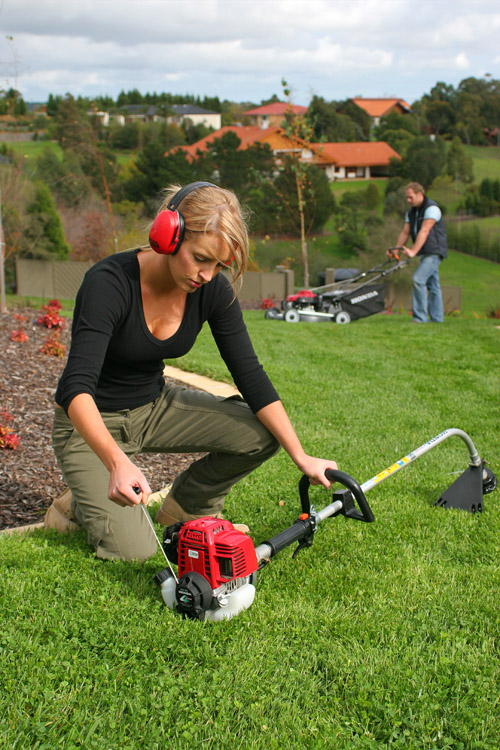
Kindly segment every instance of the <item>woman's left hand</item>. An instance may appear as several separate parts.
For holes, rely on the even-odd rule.
[[[326,469],[338,470],[337,462],[330,460],[326,460],[305,455],[298,465],[299,469],[306,475],[309,477],[310,483],[312,485],[322,484],[327,490],[331,487],[332,483],[326,478],[325,473]]]

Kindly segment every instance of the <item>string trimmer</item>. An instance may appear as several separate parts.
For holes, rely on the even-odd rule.
[[[343,485],[344,489],[333,492],[331,503],[318,512],[309,501],[309,478],[303,475],[298,485],[302,512],[293,525],[255,547],[251,537],[234,528],[230,521],[207,517],[173,525],[165,529],[162,545],[157,539],[168,566],[155,576],[166,605],[186,617],[192,619],[217,621],[230,618],[249,607],[254,600],[257,573],[279,552],[294,543],[298,543],[292,557],[296,557],[301,550],[312,545],[319,524],[328,518],[341,514],[349,519],[371,523],[375,519],[364,494],[453,435],[459,436],[467,445],[470,457],[469,466],[437,500],[434,505],[445,508],[459,508],[475,514],[483,510],[482,497],[496,488],[498,479],[479,456],[470,437],[460,429],[447,429],[360,485],[355,479],[342,471],[327,470],[325,474],[329,481]],[[143,506],[146,515],[154,531],[149,514]],[[178,565],[177,576],[171,563]]]

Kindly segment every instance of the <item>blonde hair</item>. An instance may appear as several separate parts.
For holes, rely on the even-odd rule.
[[[183,216],[185,224],[184,239],[192,242],[199,233],[215,235],[220,238],[228,248],[234,260],[230,267],[233,285],[241,278],[247,266],[249,251],[248,229],[244,210],[233,192],[219,187],[209,187],[205,186],[194,190],[186,195],[179,204],[178,209]],[[182,187],[177,185],[169,185],[163,192],[163,200],[160,210],[167,210],[170,202]]]

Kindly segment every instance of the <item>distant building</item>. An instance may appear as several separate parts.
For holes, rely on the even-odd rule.
[[[400,155],[385,142],[345,142],[341,143],[324,143],[314,144],[315,148],[320,151],[324,159],[328,163],[326,167],[326,173],[330,181],[348,179],[370,179],[376,177],[384,177],[388,175],[388,166],[391,158],[401,159]]]
[[[110,122],[110,116],[108,112],[104,111],[88,110],[86,114],[90,117],[95,117],[100,123],[104,127],[108,127]]]
[[[287,115],[291,113],[295,115],[303,115],[307,113],[307,108],[299,105],[291,105],[285,102],[275,102],[270,104],[261,106],[247,111],[242,114],[251,118],[252,124],[262,129],[266,129],[270,127],[279,127]]]
[[[272,151],[277,164],[281,163],[284,156],[295,156],[303,162],[313,164],[325,171],[330,181],[345,179],[369,179],[375,177],[387,176],[390,158],[400,159],[399,154],[387,144],[382,142],[336,143],[320,143],[310,144],[296,137],[291,137],[280,127],[239,126],[233,125],[224,127],[193,144],[186,146],[177,146],[166,154],[180,150],[184,151],[190,160],[197,159],[197,151],[204,152],[209,150],[214,140],[231,131],[240,139],[239,149],[243,150],[256,143],[267,144]]]
[[[123,118],[123,121],[127,123],[132,122],[156,122],[164,119],[158,107],[154,105],[136,104],[138,105],[122,105],[114,115],[115,121],[120,114]]]
[[[193,125],[202,125],[218,130],[221,128],[221,114],[217,112],[208,110],[189,104],[181,104],[177,105],[172,105],[170,108],[174,113],[167,118],[167,123],[180,125],[187,120],[191,121]]]
[[[238,150],[244,150],[255,143],[268,144],[275,156],[277,161],[284,155],[299,155],[302,160],[314,163],[321,160],[321,156],[316,157],[313,150],[306,144],[298,138],[290,138],[282,128],[272,127],[264,129],[257,126],[230,125],[226,126],[191,145],[174,147],[173,151],[182,149],[190,159],[195,159],[198,151],[208,151],[213,141],[229,132],[234,132],[241,142]]]
[[[46,103],[38,102],[26,102],[26,109],[29,114],[34,114],[38,115],[47,116],[46,107]]]
[[[367,113],[370,117],[374,126],[378,126],[380,118],[392,112],[400,114],[407,114],[411,113],[411,108],[409,104],[402,99],[392,98],[368,98],[356,97],[349,100],[353,102]]]

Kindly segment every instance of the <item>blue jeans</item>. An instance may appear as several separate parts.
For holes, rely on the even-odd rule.
[[[440,256],[436,255],[423,255],[420,260],[420,264],[413,276],[412,301],[412,312],[414,321],[423,323],[428,322],[429,316],[432,322],[443,322],[444,313],[441,289],[439,279],[439,266],[442,260]]]

